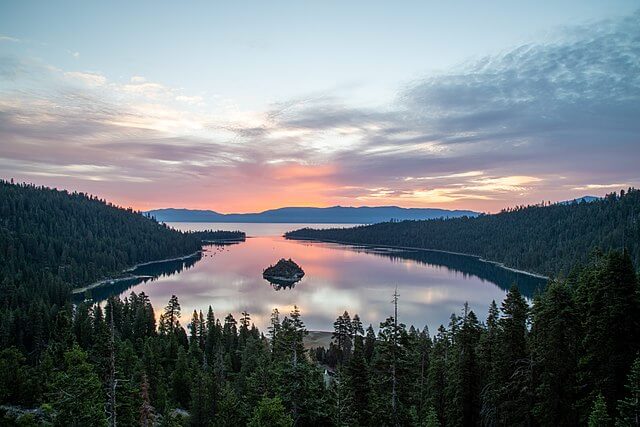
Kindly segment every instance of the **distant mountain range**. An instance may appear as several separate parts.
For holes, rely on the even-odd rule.
[[[305,207],[287,207],[255,213],[237,214],[223,214],[210,210],[198,210],[167,208],[148,211],[144,214],[155,218],[161,222],[237,222],[260,223],[327,223],[370,224],[396,220],[420,220],[438,218],[449,218],[466,216],[475,217],[479,213],[466,210],[452,210],[425,208],[405,208],[394,206],[366,207],[348,207],[336,206],[327,208]]]

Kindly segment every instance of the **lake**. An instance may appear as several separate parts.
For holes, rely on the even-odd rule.
[[[290,240],[281,237],[284,232],[303,227],[335,227],[354,225],[319,224],[168,223],[174,228],[184,230],[220,229],[245,231],[248,237],[244,243],[206,245],[201,257],[142,266],[134,270],[134,274],[147,277],[120,282],[91,290],[95,300],[102,300],[113,293],[125,297],[131,292],[146,292],[158,314],[173,293],[178,296],[182,309],[181,323],[186,326],[194,309],[206,311],[210,304],[218,318],[231,313],[238,319],[241,311],[248,310],[255,325],[265,332],[272,309],[277,308],[282,315],[298,305],[309,330],[330,331],[336,317],[346,310],[352,315],[359,314],[365,326],[371,323],[377,329],[380,322],[393,313],[392,295],[397,287],[399,295],[399,322],[422,328],[426,324],[433,333],[440,324],[447,324],[451,313],[461,313],[464,302],[484,321],[491,300],[500,303],[511,284],[517,283],[523,293],[529,298],[546,283],[544,279],[516,272],[467,256],[431,251],[397,249]],[[281,258],[291,258],[303,268],[306,274],[302,280],[290,288],[278,288],[261,277],[264,269]]]

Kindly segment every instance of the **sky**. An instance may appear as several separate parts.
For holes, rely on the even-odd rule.
[[[120,205],[142,210],[166,207],[212,209],[221,212],[252,212],[285,206],[384,205],[496,211],[511,206],[603,194],[640,184],[640,3],[633,1],[402,1],[281,1],[195,2],[153,1],[119,2],[0,0],[0,178],[90,193]]]

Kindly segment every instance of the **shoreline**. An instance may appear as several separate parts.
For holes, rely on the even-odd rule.
[[[251,236],[248,236],[244,238],[220,239],[216,239],[202,240],[200,241],[204,244],[208,244],[227,243],[236,243],[245,242],[247,238]]]
[[[480,261],[485,263],[492,264],[503,269],[516,273],[523,274],[541,279],[549,280],[549,277],[536,273],[510,267],[498,261],[487,260],[478,255],[444,250],[407,246],[400,246],[380,244],[360,243],[327,239],[296,237],[290,237],[282,236],[286,239],[291,240],[327,243],[333,243],[354,246],[360,246],[368,248],[373,248],[377,247],[394,249],[415,250],[419,251],[436,252],[475,258]]]
[[[71,292],[73,296],[87,291],[93,289],[106,285],[116,284],[116,283],[127,280],[136,279],[152,278],[154,276],[142,275],[128,275],[124,277],[110,278],[100,280],[79,288],[74,288]],[[185,260],[196,257],[197,255],[202,253],[202,249],[191,254],[179,257],[170,258],[145,262],[136,264],[133,266],[126,269],[122,270],[121,274],[126,274],[131,272],[140,267],[151,265],[153,264],[174,261]]]

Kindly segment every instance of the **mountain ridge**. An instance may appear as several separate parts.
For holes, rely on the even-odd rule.
[[[144,212],[145,215],[156,218],[159,222],[239,222],[262,223],[349,223],[353,224],[374,223],[396,220],[412,220],[461,217],[465,216],[474,217],[480,214],[469,210],[451,210],[435,208],[404,208],[396,206],[366,206],[297,207],[293,206],[267,210],[254,213],[236,213],[224,214],[211,210],[195,210],[183,208],[169,208],[157,209]]]

